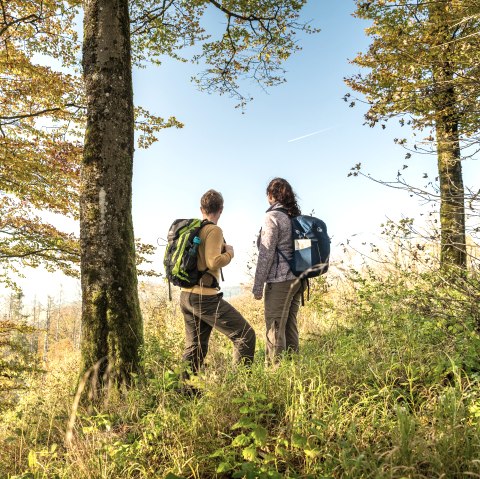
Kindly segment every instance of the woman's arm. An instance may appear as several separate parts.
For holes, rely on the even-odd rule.
[[[252,291],[255,297],[260,298],[262,297],[264,284],[266,281],[274,260],[279,237],[279,227],[276,217],[271,213],[267,213],[261,233],[259,248],[257,265],[256,267],[254,285]]]

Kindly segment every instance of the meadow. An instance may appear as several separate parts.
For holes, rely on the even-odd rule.
[[[392,263],[388,267],[345,269],[313,281],[310,298],[300,312],[301,352],[273,366],[264,365],[263,306],[246,293],[231,300],[254,326],[257,333],[257,356],[252,369],[232,367],[230,341],[219,334],[213,336],[204,372],[194,380],[203,395],[191,399],[178,393],[184,323],[176,301],[169,302],[164,291],[145,285],[140,290],[145,327],[144,374],[129,391],[111,392],[106,404],[75,409],[70,440],[65,440],[78,383],[79,350],[64,345],[61,354],[51,354],[47,369],[30,372],[25,388],[15,405],[3,409],[0,425],[0,477],[13,479],[40,478],[200,478],[447,478],[480,477],[480,311],[478,270],[472,269],[468,275],[445,275],[437,270]]]

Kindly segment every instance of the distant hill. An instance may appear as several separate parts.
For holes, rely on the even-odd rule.
[[[224,298],[230,298],[238,296],[240,296],[243,294],[245,294],[246,290],[244,285],[239,285],[235,286],[232,286],[222,287],[221,292],[225,293],[224,294]]]

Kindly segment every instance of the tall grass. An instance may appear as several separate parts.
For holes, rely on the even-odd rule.
[[[475,276],[445,284],[436,274],[393,269],[382,273],[374,270],[350,271],[332,286],[320,280],[313,286],[312,299],[300,312],[301,353],[274,366],[264,366],[262,305],[246,297],[238,298],[235,305],[255,327],[259,340],[257,358],[251,370],[231,366],[231,346],[227,338],[214,334],[204,372],[196,380],[204,395],[191,400],[177,393],[183,337],[183,320],[175,304],[151,292],[143,297],[147,341],[143,352],[145,375],[137,379],[136,387],[121,396],[112,396],[102,410],[79,411],[71,445],[64,445],[64,433],[75,388],[76,357],[66,358],[45,376],[37,377],[16,408],[4,416],[0,427],[0,477],[20,478],[228,478],[433,478],[480,477],[480,368],[479,307],[473,292],[479,284]]]

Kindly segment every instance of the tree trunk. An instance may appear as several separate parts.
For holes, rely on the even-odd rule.
[[[465,224],[464,193],[458,127],[458,122],[453,118],[446,116],[436,121],[436,130],[438,154],[438,166],[441,202],[440,209],[441,237],[441,266],[457,266],[463,269],[467,267]]]
[[[451,28],[450,13],[451,1],[445,2],[431,2],[429,10],[437,38],[433,71],[436,89],[435,94],[436,112],[435,121],[437,144],[437,158],[440,188],[441,260],[442,267],[455,266],[466,270],[466,248],[465,225],[464,190],[462,173],[456,91],[454,85],[454,69],[452,60],[455,56],[454,33]]]
[[[139,370],[139,349],[143,342],[143,327],[138,297],[133,226],[131,212],[132,177],[134,142],[134,126],[128,0],[86,0],[84,19],[83,67],[87,104],[87,121],[81,177],[80,224],[82,302],[82,355],[84,372],[99,362],[97,381],[101,387],[112,380],[117,384],[129,384],[133,373]]]

